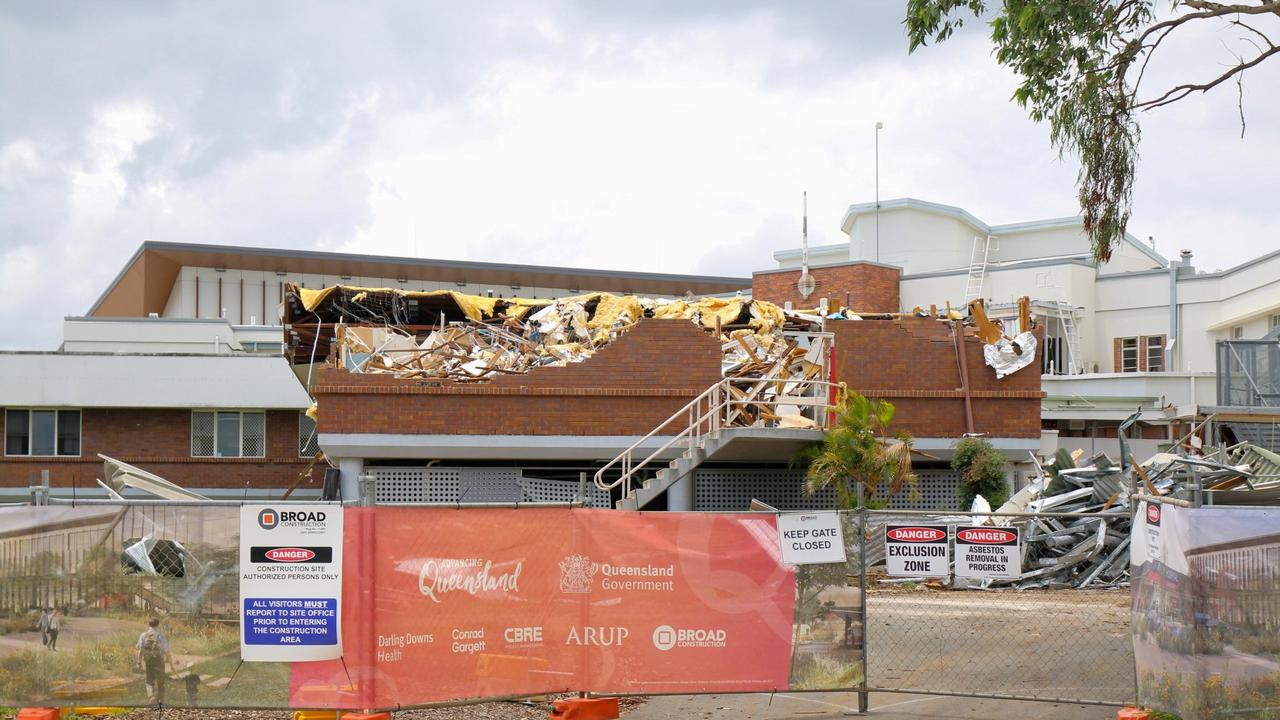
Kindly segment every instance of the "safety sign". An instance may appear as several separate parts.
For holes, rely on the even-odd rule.
[[[982,526],[957,529],[955,536],[955,576],[984,579],[1011,579],[1021,576],[1021,559],[1020,532],[1018,528],[1002,528]]]
[[[782,559],[784,563],[795,565],[810,564],[843,563],[847,558],[839,512],[820,512],[801,514],[779,514],[777,518]]]
[[[341,506],[316,504],[248,505],[241,507],[240,542],[241,657],[245,661],[307,661],[336,659],[342,656],[340,620],[343,519]]]
[[[886,573],[891,576],[922,577],[946,577],[949,573],[950,558],[948,525],[886,525],[885,537]]]

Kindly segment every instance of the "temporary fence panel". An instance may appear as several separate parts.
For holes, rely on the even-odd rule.
[[[288,664],[251,662],[240,669],[238,628],[239,582],[238,559],[239,508],[235,506],[151,505],[93,505],[0,508],[0,631],[6,650],[0,658],[0,706],[25,704],[138,706],[156,704],[220,707],[287,707],[289,702]],[[163,618],[160,628],[174,662],[158,669],[141,661],[138,644],[151,618]]]
[[[952,574],[956,560],[955,534],[986,520],[991,514],[953,513],[938,514],[867,510],[867,553],[871,576],[867,590],[868,689],[887,691],[1121,705],[1134,699],[1133,658],[1128,629],[1128,593],[1121,590],[1017,589],[1018,581],[944,578],[886,578],[883,571],[886,526],[941,526],[947,528]],[[1023,541],[1019,546],[1023,574],[1036,571],[1038,558],[1029,552],[1024,537],[1041,522],[1067,523],[1090,516],[1079,514],[1069,517],[996,517],[995,525],[1022,530]],[[980,567],[990,566],[993,577],[1003,571],[993,563],[978,563]]]
[[[853,515],[843,515],[850,562],[796,567],[783,563],[776,519],[772,514],[627,513],[567,508],[473,509],[410,507],[345,508],[342,622],[344,655],[340,660],[302,663],[239,663],[240,507],[148,504],[0,508],[0,582],[5,603],[1,630],[8,652],[0,661],[0,705],[46,704],[171,705],[248,708],[301,707],[389,708],[566,691],[625,693],[686,693],[858,688],[863,676],[861,603],[856,546],[862,532]],[[152,617],[159,617],[174,662],[161,670],[139,666],[138,639]]]
[[[1219,718],[1271,718],[1280,715],[1280,508],[1232,507],[1188,507],[1156,502],[1141,503],[1133,526],[1132,580],[1132,623],[1140,702],[1155,708],[1176,713],[1186,720],[1207,720]]]

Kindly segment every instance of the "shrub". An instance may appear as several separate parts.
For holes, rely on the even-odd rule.
[[[956,445],[951,464],[952,469],[960,473],[960,482],[957,493],[966,509],[971,505],[975,497],[980,494],[987,500],[993,509],[999,508],[1010,497],[1006,477],[1007,459],[984,438],[962,438]]]

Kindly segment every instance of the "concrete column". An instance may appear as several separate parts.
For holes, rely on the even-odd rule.
[[[691,471],[668,488],[667,493],[668,511],[694,511],[694,475]]]
[[[364,458],[338,458],[341,495],[344,502],[357,501],[361,499],[360,482],[360,477],[364,469]]]

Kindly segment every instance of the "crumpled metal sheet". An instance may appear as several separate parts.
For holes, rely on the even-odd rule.
[[[998,379],[1005,377],[1034,363],[1036,356],[1036,338],[1031,332],[1023,332],[1011,340],[1002,337],[996,343],[984,345],[984,359],[986,364],[994,369]]]

